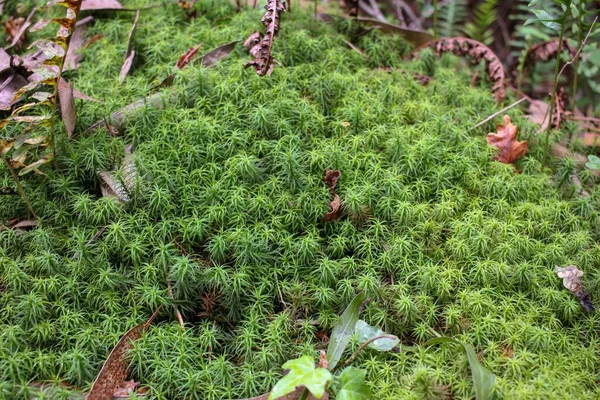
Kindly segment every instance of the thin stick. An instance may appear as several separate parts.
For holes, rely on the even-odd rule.
[[[371,343],[379,339],[389,339],[393,340],[397,339],[397,337],[393,335],[389,335],[383,334],[385,335],[381,335],[373,337],[368,340],[361,345],[344,364],[344,366],[347,366],[357,357],[361,350],[362,350]]]
[[[277,274],[275,271],[275,278],[277,289],[279,294],[280,300],[284,307],[287,308],[287,306],[283,298],[282,293],[280,288],[278,279]]]
[[[592,23],[585,37],[573,58],[565,63],[561,69],[558,75],[559,79],[562,74],[567,66],[572,64],[579,56],[588,39],[590,34],[592,31],[594,26],[598,19],[598,15],[596,17]]]
[[[185,328],[183,319],[181,314],[179,310],[176,307],[176,315],[180,325],[183,331],[185,331]],[[175,300],[171,284],[169,279],[166,275],[166,280],[167,284],[168,292],[170,296],[173,301]]]
[[[500,114],[504,113],[505,112],[519,104],[524,101],[528,99],[524,97],[497,112],[488,117],[471,128],[470,130],[476,129],[478,127],[486,123],[494,118]]]
[[[25,202],[29,211],[33,217],[36,221],[38,218],[33,208],[25,191],[20,182],[20,180],[14,169],[12,167],[9,162],[3,154],[2,159],[9,170],[20,194],[22,198]]]

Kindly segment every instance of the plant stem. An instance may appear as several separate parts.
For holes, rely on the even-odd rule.
[[[573,77],[573,84],[571,100],[572,102],[572,111],[575,111],[576,105],[576,100],[578,81],[578,74],[579,56],[574,61],[573,70],[574,68]],[[583,21],[583,12],[582,1],[577,6],[579,14],[577,21],[578,31],[578,48],[582,47],[583,35],[582,29]]]
[[[437,0],[433,0],[433,33],[436,38],[437,36]]]
[[[10,164],[6,157],[2,156],[4,162],[10,172],[20,194],[22,199],[26,203],[27,207],[33,218],[37,219],[37,216],[34,210],[24,189],[22,186],[19,178],[15,171]]]
[[[381,339],[389,339],[393,340],[398,338],[397,337],[393,335],[389,335],[383,334],[385,335],[381,335],[373,337],[368,340],[361,345],[351,356],[344,364],[344,366],[348,366],[358,355],[365,347],[376,340]]]
[[[560,26],[561,24],[561,28],[559,36],[559,41],[555,67],[553,87],[551,95],[551,99],[549,108],[548,113],[549,121],[548,125],[546,129],[546,133],[544,149],[544,156],[542,166],[542,168],[546,168],[547,164],[549,145],[549,140],[550,132],[552,129],[552,119],[555,107],[558,83],[559,77],[560,59],[562,51],[562,47],[564,34],[566,27],[566,22],[567,12],[565,11],[562,16]]]

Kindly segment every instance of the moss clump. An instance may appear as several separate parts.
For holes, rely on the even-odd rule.
[[[59,169],[24,181],[42,221],[39,228],[22,234],[6,229],[0,231],[0,398],[26,398],[31,380],[61,380],[87,389],[118,337],[161,305],[165,310],[133,351],[134,377],[150,388],[149,397],[219,399],[255,396],[268,390],[281,375],[280,365],[290,358],[313,353],[321,345],[316,333],[331,330],[339,313],[359,290],[373,299],[364,312],[365,320],[401,337],[406,344],[431,338],[434,330],[474,345],[497,378],[500,398],[591,398],[597,395],[597,339],[600,317],[585,314],[552,272],[555,265],[577,264],[584,272],[591,293],[599,286],[596,211],[591,201],[564,196],[540,170],[535,150],[519,164],[524,173],[493,161],[482,130],[468,129],[497,109],[488,90],[469,87],[470,76],[449,68],[451,58],[405,63],[400,60],[407,47],[398,39],[372,32],[358,42],[368,59],[350,50],[332,28],[321,24],[315,32],[310,16],[296,13],[285,17],[274,55],[285,65],[265,79],[241,67],[246,56],[242,49],[212,69],[191,67],[177,74],[177,101],[160,110],[146,110],[129,122],[122,138],[111,138],[103,131],[59,143]],[[101,43],[84,51],[85,62],[71,77],[78,89],[107,103],[80,106],[80,128],[142,96],[172,70],[175,59],[193,45],[203,41],[205,50],[246,36],[261,25],[259,11],[237,14],[226,2],[200,2],[201,17],[186,24],[178,7],[144,11],[136,34],[137,67],[123,86],[116,85],[131,16],[124,13],[98,20],[91,32],[106,35]],[[355,363],[366,369],[376,399],[437,398],[451,392],[454,398],[471,398],[473,391],[466,360],[455,347],[438,347],[414,354],[374,354],[366,350]],[[101,197],[96,172],[120,164],[125,142],[133,142],[141,185],[127,206]],[[321,179],[326,168],[342,170],[338,188],[348,217],[328,224],[320,223],[331,197]],[[20,199],[4,196],[0,205],[0,218],[7,219],[26,214]],[[414,81],[408,71],[433,71],[435,78],[426,88]],[[535,130],[516,114],[512,116],[526,137]],[[189,324],[183,334],[174,316],[176,306]],[[404,72],[385,73],[372,68],[383,65],[402,68]],[[7,171],[0,169],[2,185],[12,185]],[[175,302],[168,295],[166,276],[174,286]]]

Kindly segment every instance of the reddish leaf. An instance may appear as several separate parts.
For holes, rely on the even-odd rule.
[[[202,44],[198,44],[190,49],[180,57],[176,64],[176,68],[181,69],[182,69],[190,63],[192,59],[196,56]]]
[[[126,379],[130,369],[128,361],[126,359],[127,352],[132,348],[133,342],[139,339],[144,331],[147,330],[150,324],[157,314],[160,308],[159,307],[146,323],[137,325],[124,334],[115,346],[104,363],[91,388],[87,396],[86,400],[111,400],[113,394]]]
[[[4,24],[4,29],[7,35],[6,40],[7,42],[11,43],[11,47],[15,46],[18,48],[22,47],[26,39],[25,33],[27,26],[24,27],[25,23],[25,19],[21,17],[17,18],[10,16],[8,20]]]
[[[84,46],[86,30],[87,30],[86,26],[78,24],[73,33],[70,40],[69,46],[65,60],[64,65],[64,70],[74,70],[78,69],[81,58],[81,50]]]
[[[325,222],[329,222],[340,218],[343,216],[343,210],[341,207],[341,199],[339,195],[335,194],[333,199],[330,203],[329,205],[330,209],[330,212],[323,217],[323,221]]]
[[[504,119],[505,125],[497,125],[497,133],[489,133],[487,136],[487,140],[489,144],[499,149],[499,151],[495,158],[496,160],[506,164],[510,164],[515,162],[527,153],[527,141],[520,142],[517,140],[518,128],[516,125],[512,124],[509,116],[505,114]]]
[[[128,45],[125,60],[122,67],[120,72],[119,77],[121,83],[124,81],[130,70],[133,63],[133,60],[135,56],[135,51],[133,45],[133,36],[135,32],[139,18],[140,14],[140,10],[137,10],[135,15],[133,24],[129,34],[128,41]]]
[[[505,97],[505,73],[503,65],[499,58],[490,48],[475,40],[462,37],[454,37],[450,38],[445,38],[428,42],[414,49],[409,55],[414,57],[418,52],[428,47],[432,48],[438,55],[442,53],[451,52],[456,55],[472,57],[474,62],[478,63],[483,59],[486,64],[489,78],[493,83],[492,91],[497,102],[500,103]]]
[[[331,194],[335,190],[337,183],[338,180],[341,176],[341,172],[338,170],[331,170],[327,169],[324,176],[324,181],[330,190]]]

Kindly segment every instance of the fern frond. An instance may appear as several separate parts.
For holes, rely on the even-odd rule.
[[[438,16],[440,28],[439,30],[441,37],[450,37],[455,35],[460,32],[460,24],[465,21],[467,16],[468,2],[467,0],[452,0],[438,10]]]
[[[492,29],[492,25],[497,18],[497,12],[498,0],[485,0],[484,2],[478,5],[474,12],[474,16],[473,20],[468,22],[462,30],[465,35],[471,38],[479,41],[489,46],[494,41],[494,30]]]

